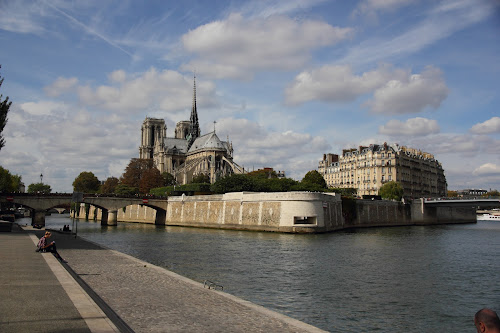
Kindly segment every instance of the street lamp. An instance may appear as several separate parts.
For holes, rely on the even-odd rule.
[[[41,183],[43,183],[43,175],[41,172],[40,177]]]

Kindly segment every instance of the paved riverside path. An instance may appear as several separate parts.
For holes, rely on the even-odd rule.
[[[131,328],[136,332],[290,332],[325,332],[315,327],[217,290],[203,288],[203,284],[191,280],[157,266],[153,265],[116,251],[104,248],[95,244],[73,236],[58,234],[57,239],[59,253],[69,262],[68,264],[100,297]]]
[[[36,253],[34,241],[37,241],[36,237],[22,231],[20,227],[14,224],[12,232],[0,232],[0,333],[42,332],[52,333],[65,332],[85,333],[90,332],[118,332],[115,327],[104,314],[83,291],[63,267],[61,263],[50,253]],[[42,230],[37,234],[43,234]]]

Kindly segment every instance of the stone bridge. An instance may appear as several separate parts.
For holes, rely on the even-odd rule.
[[[477,220],[476,211],[482,209],[500,208],[500,199],[488,199],[484,198],[470,199],[455,199],[441,198],[425,199],[420,199],[414,200],[412,204],[411,214],[413,222],[417,224],[426,224],[449,223],[453,221],[474,222]]]
[[[106,225],[117,225],[117,210],[130,205],[141,205],[153,208],[156,212],[155,224],[159,224],[163,225],[165,224],[168,201],[167,199],[139,198],[104,197],[92,197],[88,196],[84,198],[84,202],[94,206],[102,210],[101,224]]]
[[[166,212],[168,203],[167,199],[146,198],[134,197],[100,197],[93,195],[84,195],[83,202],[94,206],[102,210],[102,216],[101,223],[105,225],[117,225],[117,210],[130,205],[144,205],[152,208],[156,210],[156,224],[165,224]],[[0,203],[10,202],[31,209],[32,213],[32,225],[45,225],[45,218],[46,212],[50,209],[70,205],[74,196],[70,193],[66,194],[31,195],[22,193],[18,194],[0,194]]]

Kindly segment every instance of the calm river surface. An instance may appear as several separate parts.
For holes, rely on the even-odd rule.
[[[479,308],[490,307],[500,313],[500,222],[480,221],[476,224],[411,227],[374,228],[318,235],[298,235],[156,226],[132,223],[120,223],[115,227],[101,227],[99,222],[86,222],[79,220],[78,225],[79,236],[170,270],[200,282],[208,279],[224,286],[224,291],[332,332],[474,332],[473,315]],[[58,228],[72,223],[68,215],[47,216],[47,227]]]

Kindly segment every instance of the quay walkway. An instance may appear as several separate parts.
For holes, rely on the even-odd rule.
[[[0,272],[0,332],[7,332],[217,332],[325,332],[320,329],[218,290],[204,288],[203,284],[125,254],[105,248],[72,235],[53,232],[51,239],[56,241],[59,253],[67,260],[68,264],[62,264],[49,253],[36,253],[34,242],[43,235],[44,230],[22,230],[15,225],[12,233],[0,233],[0,262],[3,268]],[[84,281],[82,289],[76,280]]]

